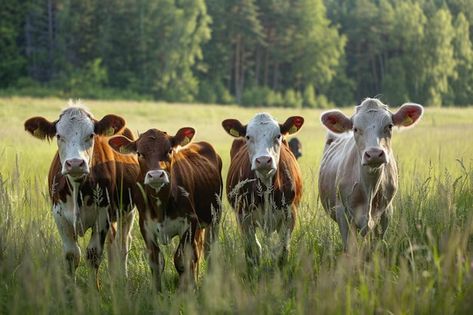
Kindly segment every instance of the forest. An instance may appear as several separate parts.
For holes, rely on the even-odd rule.
[[[366,97],[377,97],[395,106],[409,100],[428,106],[465,106],[473,104],[473,0],[153,0],[3,0],[0,15],[0,94],[105,99],[151,99],[171,102],[233,104],[248,106],[269,106],[323,108],[331,106],[353,106]]]

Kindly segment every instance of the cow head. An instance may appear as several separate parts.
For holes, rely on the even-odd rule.
[[[248,124],[244,126],[237,119],[227,119],[222,122],[223,127],[232,137],[245,137],[251,166],[251,170],[255,171],[257,176],[262,180],[267,181],[276,173],[279,162],[281,146],[284,136],[296,133],[302,126],[304,122],[303,118],[299,116],[293,116],[288,118],[284,124],[280,124],[272,117],[266,113],[260,113],[255,116]]]
[[[289,147],[291,151],[297,159],[301,157],[302,155],[302,145],[299,139],[297,138],[292,138],[288,143]]]
[[[423,107],[417,104],[409,103],[403,104],[395,114],[391,113],[386,105],[376,99],[368,98],[361,103],[357,108],[355,113],[350,119],[341,112],[336,110],[326,112],[322,114],[321,119],[322,123],[331,131],[337,133],[342,133],[352,131],[361,160],[361,165],[371,168],[377,168],[389,162],[391,147],[390,143],[393,126],[406,127],[414,125],[423,114]]]
[[[187,127],[181,129],[172,137],[165,132],[155,129],[151,129],[140,135],[135,142],[123,136],[116,136],[109,139],[110,146],[115,150],[123,154],[137,154],[140,163],[141,173],[145,185],[157,191],[170,184],[170,167],[172,163],[175,149],[186,145],[190,143],[195,133],[195,129]]]
[[[79,106],[71,106],[64,110],[56,121],[51,122],[42,117],[35,117],[28,119],[25,123],[25,130],[37,138],[50,140],[55,137],[57,140],[58,152],[61,163],[61,171],[63,175],[67,175],[70,179],[75,180],[82,178],[89,173],[93,150],[94,138],[96,135],[109,136],[118,132],[124,127],[125,123],[124,119],[118,116],[112,115],[106,115],[99,121],[95,120],[91,114],[84,108]]]

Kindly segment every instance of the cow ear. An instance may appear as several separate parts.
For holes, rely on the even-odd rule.
[[[111,137],[108,141],[109,145],[116,151],[122,154],[129,154],[136,153],[137,149],[136,144],[136,142],[131,140],[124,136],[119,135],[121,136],[117,136]]]
[[[94,132],[98,135],[107,136],[111,136],[116,134],[117,133],[121,130],[122,130],[125,125],[125,120],[121,117],[116,115],[110,114],[105,116],[99,121],[95,121]]]
[[[42,117],[33,117],[24,122],[24,126],[26,131],[27,131],[35,137],[42,140],[46,139],[50,140],[55,136],[56,132],[56,122],[50,122]]]
[[[396,113],[392,115],[393,124],[400,127],[402,126],[405,127],[412,125],[419,120],[423,113],[423,108],[421,105],[412,103],[406,103],[401,106]]]
[[[227,119],[222,122],[223,129],[224,128],[225,129],[227,133],[234,137],[244,137],[246,134],[246,126],[243,126],[240,121],[239,121],[235,119]]]
[[[321,122],[330,130],[333,132],[338,133],[342,133],[350,130],[354,127],[353,126],[352,120],[345,115],[341,112],[337,110],[332,110],[334,111],[329,111],[322,114],[321,118]]]
[[[285,135],[288,134],[293,134],[299,131],[302,126],[304,122],[304,118],[300,116],[292,116],[287,119],[284,124],[280,125],[280,129],[281,133]]]
[[[190,127],[185,127],[180,129],[172,139],[172,141],[173,147],[180,146],[184,146],[190,143],[193,138],[195,134],[195,129]]]

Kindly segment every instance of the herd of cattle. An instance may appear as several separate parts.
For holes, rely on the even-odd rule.
[[[222,160],[210,143],[192,141],[196,130],[189,127],[180,128],[174,136],[154,128],[144,132],[135,140],[124,119],[115,115],[107,115],[98,121],[80,104],[72,103],[52,122],[42,117],[32,117],[25,122],[25,129],[38,139],[57,140],[57,150],[50,168],[48,179],[53,214],[63,245],[70,273],[73,277],[82,255],[77,241],[88,229],[93,230],[85,253],[89,263],[95,270],[98,287],[98,272],[106,239],[110,242],[108,255],[111,268],[117,266],[126,271],[135,206],[139,214],[139,227],[145,243],[156,288],[161,289],[161,277],[164,267],[164,258],[159,246],[168,244],[173,237],[179,236],[180,241],[174,256],[174,263],[182,286],[194,285],[201,255],[208,256],[212,243],[217,240],[222,210],[223,181],[222,176]],[[323,207],[338,224],[345,250],[347,249],[350,229],[365,234],[370,231],[382,238],[387,228],[398,179],[396,163],[390,144],[393,126],[405,127],[413,125],[422,116],[423,108],[416,104],[403,104],[395,114],[377,99],[368,98],[359,105],[351,118],[336,110],[325,112],[321,118],[322,123],[329,129],[319,173],[319,194]],[[299,132],[305,120],[299,116],[289,117],[282,125],[267,113],[259,113],[246,125],[235,119],[224,120],[221,124],[228,134],[235,138],[230,151],[231,161],[227,176],[226,193],[230,205],[234,208],[245,243],[245,256],[250,267],[259,265],[261,246],[256,236],[256,229],[260,227],[266,235],[277,231],[281,243],[278,263],[283,264],[287,259],[291,235],[295,225],[297,210],[302,194],[302,181],[301,172],[296,159],[301,155],[301,143],[297,140],[286,141],[286,136]]]

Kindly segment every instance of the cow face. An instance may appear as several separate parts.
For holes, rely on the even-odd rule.
[[[42,117],[35,117],[28,119],[25,123],[25,129],[34,136],[40,139],[46,139],[50,140],[55,137],[57,140],[58,152],[62,167],[61,173],[68,176],[73,180],[77,180],[87,175],[90,171],[90,165],[92,161],[92,155],[95,135],[112,135],[118,132],[124,127],[125,123],[124,119],[118,116],[112,115],[107,115],[101,121],[96,121],[88,111],[81,107],[69,107],[62,112],[58,120],[51,122]]]
[[[170,184],[170,168],[176,148],[184,146],[190,143],[195,133],[193,128],[186,127],[179,130],[175,136],[171,136],[164,132],[155,129],[151,129],[140,135],[136,141],[132,141],[124,136],[120,136],[112,137],[109,141],[110,146],[115,150],[123,154],[137,154],[139,160],[141,171],[145,185],[158,191],[163,187]]]
[[[321,118],[323,124],[330,130],[336,133],[340,133],[352,131],[361,160],[361,165],[371,168],[377,168],[389,162],[391,150],[391,139],[393,126],[404,127],[411,126],[422,116],[423,108],[421,105],[409,103],[402,105],[396,113],[392,114],[385,105],[376,99],[367,98],[362,104],[356,107],[356,112],[350,119],[339,111],[330,111],[323,114]]]
[[[223,128],[233,137],[245,137],[251,165],[251,170],[255,171],[257,176],[265,182],[275,174],[279,162],[281,145],[284,136],[290,134],[294,134],[302,127],[304,120],[302,117],[298,116],[289,117],[284,124],[280,124],[267,113],[257,114],[245,127],[238,120],[232,119],[223,120],[222,124]]]

